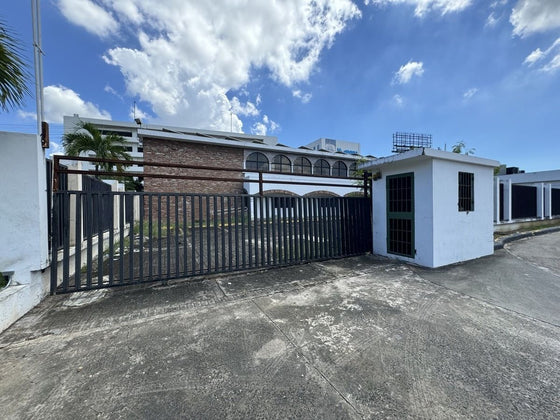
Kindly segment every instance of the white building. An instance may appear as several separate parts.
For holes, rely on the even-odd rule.
[[[313,142],[306,145],[305,147],[315,150],[331,152],[336,152],[349,154],[360,155],[360,143],[332,139],[326,138],[320,138]]]
[[[497,224],[504,223],[509,223],[515,220],[544,219],[549,219],[560,216],[560,170],[554,170],[528,173],[501,174],[494,177],[495,196],[494,207],[494,220]]]
[[[493,234],[493,170],[500,162],[487,159],[431,149],[422,148],[379,159],[362,166],[374,173],[373,194],[373,249],[374,253],[429,267],[437,267],[492,254],[494,249]]]
[[[358,162],[374,158],[359,156],[360,144],[328,139],[320,139],[307,146],[295,148],[280,144],[276,136],[264,136],[186,128],[152,124],[143,124],[86,118],[76,115],[64,117],[64,133],[75,132],[80,122],[88,122],[93,124],[104,134],[113,133],[125,138],[127,152],[136,160],[142,160],[145,154],[154,160],[161,161],[160,155],[170,163],[217,166],[239,167],[240,171],[247,170],[243,175],[245,180],[243,187],[250,195],[259,191],[259,185],[251,181],[258,180],[259,174],[249,170],[258,170],[264,172],[263,179],[270,182],[264,187],[265,191],[304,195],[320,192],[343,196],[361,191],[352,182],[341,178],[351,178]],[[228,152],[231,158],[224,162],[219,162],[202,152],[204,147],[211,147],[215,157]],[[337,185],[305,185],[283,184],[279,181],[335,184]],[[197,185],[188,184],[192,187],[210,192],[209,182],[202,182]],[[172,153],[163,153],[161,148],[171,145],[178,146]],[[83,162],[82,168],[88,170],[94,169],[93,163]],[[238,159],[232,150],[241,150],[242,159]],[[143,168],[129,167],[128,170],[137,172]],[[89,153],[88,157],[94,157],[94,153]],[[144,168],[144,173],[148,173],[149,169]],[[190,192],[203,192],[194,189]]]

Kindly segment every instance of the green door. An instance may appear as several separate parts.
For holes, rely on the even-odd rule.
[[[396,175],[388,176],[386,181],[387,199],[387,252],[393,254],[414,258],[415,254],[414,237],[414,173],[406,173]]]

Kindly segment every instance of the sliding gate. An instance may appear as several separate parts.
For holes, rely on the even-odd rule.
[[[53,194],[53,237],[51,273],[51,293],[61,293],[211,274],[267,267],[280,266],[361,254],[372,251],[371,214],[371,199],[362,197],[335,197],[323,198],[280,196],[177,194],[89,191],[58,191]]]

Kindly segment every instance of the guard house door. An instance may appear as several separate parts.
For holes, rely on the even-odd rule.
[[[393,254],[414,258],[415,254],[414,233],[414,173],[406,173],[386,177],[387,201],[387,252]]]

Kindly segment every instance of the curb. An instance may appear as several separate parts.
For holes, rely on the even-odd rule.
[[[494,246],[494,250],[504,249],[505,244],[522,239],[529,237],[536,236],[544,235],[549,233],[560,232],[560,227],[550,227],[552,228],[547,228],[539,230],[519,233],[515,233],[507,236],[495,242]]]

